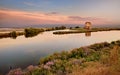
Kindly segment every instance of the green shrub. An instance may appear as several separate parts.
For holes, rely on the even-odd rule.
[[[27,28],[23,31],[25,32],[25,37],[30,37],[35,36],[41,32],[44,32],[44,29],[40,29],[32,28]]]
[[[32,74],[33,75],[53,75],[49,70],[41,69],[37,69],[33,71]]]
[[[105,47],[109,47],[111,45],[109,43],[105,42],[101,43],[97,43],[89,46],[89,48],[94,49],[96,51],[98,51]]]
[[[74,27],[77,28],[81,28],[78,26]]]
[[[100,54],[99,52],[94,52],[96,53],[93,53],[90,55],[86,57],[86,61],[95,61],[99,60],[101,55]]]
[[[66,29],[66,27],[64,26],[59,26],[61,27],[56,27],[53,29],[57,30]]]
[[[17,35],[16,31],[12,31],[11,33],[10,31],[10,37],[14,38],[14,40],[17,36]]]

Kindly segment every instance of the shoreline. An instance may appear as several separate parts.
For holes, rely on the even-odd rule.
[[[28,28],[22,29],[24,28],[16,29],[15,28],[11,29],[13,28],[9,29],[8,28],[4,30],[5,29],[1,29],[0,32],[0,38],[3,38],[12,37],[10,34],[15,31],[16,33],[16,37],[21,35],[25,35],[25,37],[32,37],[37,35],[42,32],[51,31],[55,31],[55,32],[52,33],[56,35],[68,34],[81,33],[93,32],[106,31],[119,30],[120,30],[120,28],[92,28],[91,30],[87,30],[83,28],[75,28],[71,29],[64,27],[58,27],[54,28]],[[64,29],[69,29],[69,31],[56,31],[54,30],[66,30]],[[27,33],[26,33],[25,29],[26,31],[26,29],[31,32]]]
[[[91,45],[78,48],[76,48],[72,50],[68,51],[64,51],[57,53],[55,53],[53,54],[40,59],[40,60],[39,64],[35,66],[31,65],[29,66],[25,69],[19,69],[21,68],[10,70],[8,74],[9,75],[14,75],[17,71],[18,73],[18,74],[22,75],[26,74],[27,75],[32,75],[30,74],[36,75],[40,74],[49,75],[58,75],[59,72],[66,75],[75,75],[73,74],[75,69],[73,68],[82,68],[80,67],[85,68],[80,70],[83,70],[87,68],[88,67],[84,67],[86,64],[86,63],[90,63],[92,62],[93,64],[96,63],[102,65],[102,67],[106,65],[109,65],[104,68],[117,68],[116,67],[120,70],[119,66],[114,67],[114,66],[111,67],[111,65],[116,65],[120,65],[120,64],[118,61],[120,60],[115,58],[120,58],[118,55],[120,55],[119,53],[120,51],[120,40],[117,41],[113,41],[110,43],[107,42],[97,43]],[[119,71],[115,70],[116,71],[108,70],[116,73],[119,73]],[[107,57],[106,59],[102,56],[106,56]],[[109,72],[105,72],[107,73],[110,75]],[[89,66],[91,64],[87,64]],[[87,74],[82,73],[85,75]],[[95,66],[96,66],[98,65],[93,65]],[[108,57],[111,56],[113,57]],[[105,71],[107,70],[102,70]],[[116,56],[113,56],[114,55]],[[108,60],[109,59],[111,60]],[[115,63],[117,64],[114,64]],[[89,75],[89,72],[88,73]]]
[[[56,35],[59,34],[57,35],[62,34],[69,34],[80,33],[93,32],[106,31],[119,30],[120,30],[120,28],[93,28],[89,30],[87,30],[82,28],[78,29],[80,28],[76,29],[78,28],[74,29],[69,30],[71,31],[57,31],[52,33]]]

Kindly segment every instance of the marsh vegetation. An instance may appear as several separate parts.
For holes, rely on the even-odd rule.
[[[116,75],[120,74],[120,40],[117,41],[114,41],[110,43],[104,42],[100,43],[96,43],[92,45],[82,47],[74,49],[70,51],[63,51],[59,53],[55,53],[46,57],[40,59],[39,64],[36,66],[31,65],[26,68],[25,70],[19,69],[21,68],[12,70],[7,74],[10,75],[15,75],[16,73],[20,75],[94,75]]]
[[[66,29],[66,27],[65,26],[61,26],[59,27],[45,28],[25,28],[24,31],[20,32],[16,30],[5,33],[0,33],[0,38],[5,38],[10,37],[14,39],[18,36],[23,35],[26,37],[32,37],[38,35],[40,33],[47,31],[60,30]]]
[[[92,32],[105,31],[118,30],[120,30],[120,28],[93,28],[89,30],[79,27],[74,27],[76,28],[70,28],[70,31],[57,31],[52,33],[55,34],[68,34],[79,33],[83,33]]]

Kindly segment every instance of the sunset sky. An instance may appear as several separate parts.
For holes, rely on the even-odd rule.
[[[16,26],[23,25],[28,25],[45,24],[83,24],[87,21],[89,21],[96,25],[120,25],[120,0],[0,0],[0,27],[16,25]]]

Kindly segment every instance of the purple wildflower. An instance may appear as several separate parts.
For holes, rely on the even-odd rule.
[[[50,61],[45,64],[49,66],[50,66],[54,65],[54,62]]]
[[[49,69],[51,68],[47,65],[42,66],[45,68],[43,69]]]

